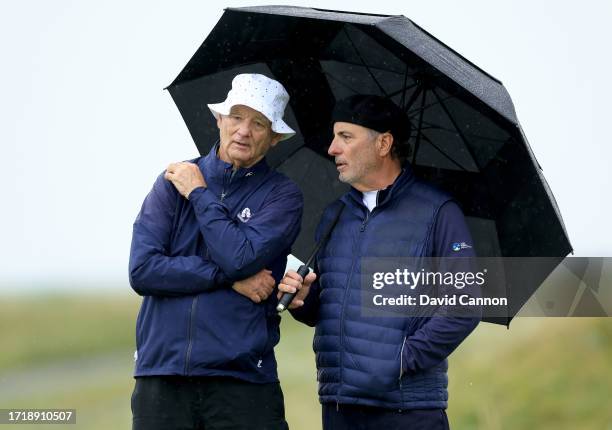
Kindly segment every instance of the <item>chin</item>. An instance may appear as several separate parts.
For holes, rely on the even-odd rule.
[[[237,149],[235,150],[231,150],[230,152],[231,158],[235,160],[246,161],[251,158],[251,155],[245,151],[239,150],[241,149]]]
[[[351,178],[341,173],[340,173],[338,178],[340,182],[346,183],[350,184],[351,182]]]

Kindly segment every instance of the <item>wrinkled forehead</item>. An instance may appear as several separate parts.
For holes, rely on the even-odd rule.
[[[239,114],[242,116],[250,118],[254,120],[260,120],[266,124],[271,125],[271,121],[264,115],[260,112],[248,106],[244,105],[233,105],[230,109],[230,114],[234,115]]]

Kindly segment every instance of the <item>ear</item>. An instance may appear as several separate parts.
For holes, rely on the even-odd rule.
[[[219,129],[221,129],[222,116],[220,113],[217,118],[217,121],[216,122]]]
[[[283,135],[275,132],[272,132],[271,145],[270,143],[271,147],[272,147],[276,146],[280,141]]]
[[[377,145],[380,157],[384,157],[390,154],[393,143],[393,136],[390,132],[386,132],[379,135]]]

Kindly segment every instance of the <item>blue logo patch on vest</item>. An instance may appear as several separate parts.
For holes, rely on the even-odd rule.
[[[460,251],[463,249],[469,249],[473,247],[464,242],[454,242],[456,243],[452,243],[452,250],[456,252]]]

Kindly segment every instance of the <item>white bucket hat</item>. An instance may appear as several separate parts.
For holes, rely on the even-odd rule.
[[[232,106],[237,105],[244,105],[256,110],[262,114],[271,121],[271,130],[282,135],[281,140],[286,140],[294,135],[295,131],[288,126],[282,119],[285,108],[289,100],[289,95],[282,84],[263,75],[259,74],[238,74],[232,81],[232,87],[227,96],[226,100],[221,103],[207,105],[217,120],[220,115],[228,115]]]

